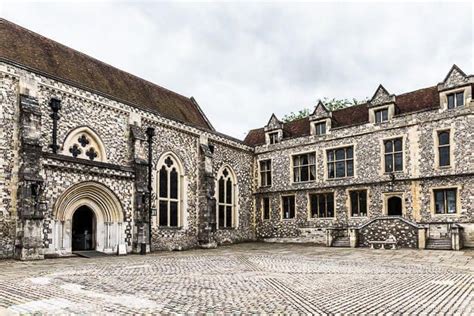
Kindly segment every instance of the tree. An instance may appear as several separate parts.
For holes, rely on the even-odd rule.
[[[346,99],[338,99],[334,98],[330,99],[325,97],[322,101],[326,108],[330,111],[332,111],[360,104],[365,102],[368,100],[359,101],[354,98],[352,100]],[[307,117],[312,113],[309,108],[304,108],[296,113],[292,112],[284,116],[282,120],[286,123],[290,122]]]

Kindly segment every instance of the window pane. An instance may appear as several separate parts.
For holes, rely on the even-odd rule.
[[[334,170],[334,165],[333,163],[329,163],[328,166],[328,176],[329,178],[333,178],[335,177]]]
[[[347,175],[348,177],[353,176],[353,160],[348,160],[347,163]]]
[[[385,172],[392,172],[393,170],[393,158],[392,154],[387,154],[389,155],[385,155]]]
[[[455,104],[454,99],[454,94],[450,94],[449,96],[448,94],[448,109],[450,109],[454,108]]]
[[[336,163],[336,177],[345,177],[345,162],[343,161],[341,161]]]
[[[464,104],[464,94],[462,91],[461,93],[457,93],[456,96],[456,106],[463,106]]]
[[[315,194],[311,195],[310,196],[310,203],[311,217],[313,217],[313,218],[318,216],[317,209],[318,204],[318,200],[317,195],[313,195]]]
[[[269,198],[264,198],[263,201],[264,215],[263,213],[264,219],[269,219],[270,211],[270,202]]]
[[[170,202],[170,226],[175,227],[179,226],[178,225],[178,203],[176,202]]]
[[[395,151],[402,151],[402,141],[401,139],[397,139],[394,141],[394,145]]]
[[[330,217],[334,217],[334,195],[332,193],[327,195],[327,216]]]
[[[168,195],[168,191],[167,184],[168,186],[167,176],[168,174],[166,168],[163,166],[159,173],[159,196],[162,197],[167,197]]]
[[[226,227],[232,227],[232,206],[227,206],[226,209]]]
[[[170,197],[174,199],[177,199],[178,197],[178,174],[175,169],[172,169],[171,173],[170,174]]]
[[[310,155],[301,155],[300,157],[301,165],[308,165],[309,161],[309,157],[308,156]]]
[[[440,190],[436,190],[434,191],[435,197],[435,213],[440,214],[445,213],[444,204],[444,191]]]
[[[393,151],[393,144],[391,140],[387,141],[385,141],[385,152],[388,153]]]
[[[440,132],[438,136],[439,136],[439,145],[445,145],[449,144],[449,132],[447,131],[443,131],[445,132]]]
[[[403,160],[402,153],[398,153],[396,154],[395,155],[395,171],[401,171],[403,168]]]
[[[296,167],[300,165],[300,156],[293,156],[293,165]]]
[[[383,121],[387,121],[388,119],[388,110],[382,110],[382,119]]]
[[[316,178],[316,167],[315,165],[311,165],[310,168],[310,180],[315,180]]]
[[[381,121],[381,113],[380,111],[376,111],[375,114],[375,121],[376,123],[380,123]]]
[[[353,147],[351,146],[352,147],[348,147],[346,150],[346,155],[348,159],[353,158]]]
[[[334,152],[335,151],[331,150],[327,152],[327,157],[328,161],[333,161],[334,159]]]
[[[358,216],[359,211],[358,210],[358,198],[357,192],[350,192],[351,212],[352,216]]]
[[[321,194],[320,196],[319,194],[319,217],[326,217],[326,200],[325,195]]]
[[[219,180],[218,185],[218,202],[220,203],[224,203],[225,199],[224,198],[225,193],[224,192],[224,180],[222,176]]]
[[[233,192],[232,187],[232,182],[230,178],[226,181],[226,203],[228,204],[232,204],[232,196]]]
[[[449,166],[450,164],[450,147],[448,146],[446,147],[440,147],[439,150],[439,165],[442,166]]]
[[[289,198],[287,197],[283,197],[283,217],[284,219],[288,219],[289,217]]]
[[[289,209],[290,218],[294,218],[295,216],[295,198],[296,197],[293,196],[289,197],[289,205],[290,211]]]
[[[301,179],[299,180],[304,181],[308,181],[309,179],[309,172],[308,167],[301,167]]]
[[[165,201],[160,201],[159,204],[159,226],[167,226],[168,224],[168,203]]]
[[[272,180],[271,173],[269,172],[266,173],[266,179],[267,177],[266,181],[266,185],[269,186],[271,186],[272,185],[272,181],[270,180]]]
[[[300,171],[300,167],[296,167],[293,169],[294,177],[294,182],[300,182],[301,180]]]
[[[337,149],[336,152],[336,160],[341,160],[345,159],[345,149]]]
[[[447,212],[450,213],[456,213],[456,191],[455,189],[451,189],[446,191],[447,205]]]
[[[359,193],[359,197],[360,215],[362,216],[366,216],[367,214],[367,195],[366,191],[362,191]]]
[[[221,205],[219,205],[218,211],[218,215],[219,227],[224,227],[225,223],[224,215],[225,213],[225,206]]]

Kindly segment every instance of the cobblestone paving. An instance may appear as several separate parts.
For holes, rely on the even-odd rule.
[[[17,314],[38,312],[52,314],[77,313],[81,314],[102,313],[256,313],[296,313],[301,314],[344,313],[351,314],[362,313],[453,314],[473,315],[473,295],[474,250],[456,252],[450,251],[385,250],[327,248],[304,245],[290,245],[249,243],[223,247],[213,250],[195,250],[183,252],[163,252],[145,256],[133,255],[118,257],[53,259],[37,262],[0,261],[0,314]]]

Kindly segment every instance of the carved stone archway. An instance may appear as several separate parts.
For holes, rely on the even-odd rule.
[[[75,212],[81,207],[85,206],[91,209],[95,216],[95,241],[94,239],[95,250],[107,253],[116,253],[120,244],[125,244],[125,237],[123,221],[123,209],[119,200],[113,192],[106,186],[97,182],[90,181],[76,184],[68,188],[57,200],[54,205],[53,212],[52,244],[50,244],[49,253],[68,254],[72,252],[72,219]]]

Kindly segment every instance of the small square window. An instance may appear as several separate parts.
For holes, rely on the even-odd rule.
[[[457,200],[457,191],[456,187],[451,189],[438,189],[433,191],[434,196],[435,208],[435,214],[455,214],[457,211],[456,198]]]
[[[275,144],[280,142],[278,132],[268,133],[269,139],[269,143],[271,144]]]
[[[375,121],[376,123],[380,123],[388,121],[388,109],[381,109],[383,110],[379,110],[375,111]]]
[[[452,109],[456,107],[460,107],[464,105],[464,92],[459,92],[450,94],[447,95],[448,105],[448,109]]]
[[[315,131],[316,135],[325,135],[326,133],[326,122],[322,122],[320,123],[316,123],[315,126]]]

